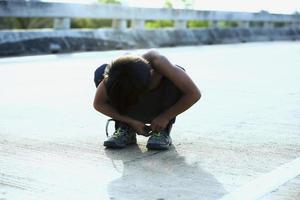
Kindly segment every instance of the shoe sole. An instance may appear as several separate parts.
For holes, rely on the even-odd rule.
[[[113,142],[107,141],[105,141],[103,145],[104,146],[108,148],[118,148],[119,149],[124,148],[129,145],[133,145],[138,143],[136,142],[137,141],[133,142],[126,144],[123,145],[117,144]]]
[[[147,144],[147,149],[156,150],[168,150],[172,144],[171,143],[167,145],[153,144]]]

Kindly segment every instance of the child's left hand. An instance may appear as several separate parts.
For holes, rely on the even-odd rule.
[[[160,115],[156,117],[156,118],[152,120],[151,125],[151,129],[154,131],[160,131],[164,129],[168,124],[170,120],[166,117],[164,115]]]

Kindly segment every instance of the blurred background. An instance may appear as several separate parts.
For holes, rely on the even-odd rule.
[[[145,0],[44,0],[46,1],[38,0],[14,0],[21,2],[39,1],[44,2],[78,3],[83,4],[94,4],[98,3],[103,4],[114,4],[133,7],[162,8],[188,9],[203,10],[251,12],[264,12],[286,14],[298,14],[300,10],[300,0],[280,0],[276,1],[270,0],[249,0],[245,1],[237,0],[153,0],[149,1]],[[5,17],[0,19],[0,29],[22,29],[45,28],[49,28],[53,27],[53,20],[49,18],[31,18]],[[112,26],[112,19],[95,19],[73,18],[71,22],[71,28],[103,28]],[[144,27],[149,29],[154,28],[172,27],[174,25],[174,21],[170,20],[147,20]],[[192,20],[188,22],[187,26],[191,28],[204,27],[204,28],[209,26],[208,22],[204,20]],[[220,24],[221,27],[233,27],[238,25],[235,23],[225,22]],[[280,27],[280,24],[276,25]]]

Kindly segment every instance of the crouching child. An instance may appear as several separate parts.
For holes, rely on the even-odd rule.
[[[110,117],[116,121],[114,134],[103,143],[108,148],[123,148],[130,144],[136,144],[136,134],[150,136],[147,143],[147,149],[168,149],[172,143],[170,132],[176,116],[182,113],[188,109],[200,99],[201,95],[199,90],[195,84],[182,67],[173,64],[164,56],[155,51],[150,51],[141,56],[126,55],[117,58],[109,64],[104,64],[95,71],[94,81],[97,88],[93,104],[95,109],[101,113]]]

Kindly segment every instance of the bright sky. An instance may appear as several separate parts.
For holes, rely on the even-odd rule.
[[[201,10],[214,10],[237,11],[242,11],[255,12],[263,10],[274,13],[286,13],[290,14],[296,11],[300,12],[300,0],[194,0],[194,4],[193,8]],[[136,7],[163,7],[165,0],[122,0],[123,4]],[[91,3],[97,0],[44,0],[47,1],[58,1],[80,3]],[[183,5],[180,0],[171,0],[175,8],[183,8]]]

